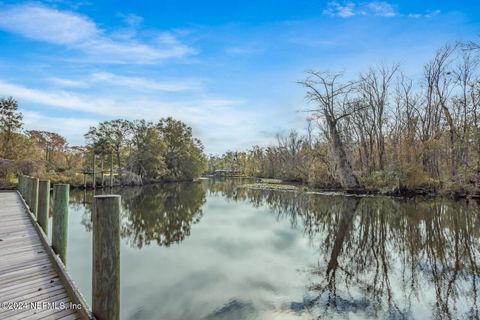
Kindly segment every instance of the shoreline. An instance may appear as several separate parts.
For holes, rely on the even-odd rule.
[[[127,184],[117,184],[112,186],[104,185],[105,186],[97,185],[94,189],[92,185],[83,186],[85,185],[70,184],[72,189],[83,190],[101,190],[110,188],[113,189],[148,186],[155,185],[160,186],[175,183],[197,183],[203,179],[249,179],[256,180],[254,183],[241,185],[241,187],[257,190],[282,191],[298,192],[322,194],[333,193],[341,195],[356,196],[385,196],[399,198],[413,198],[417,197],[436,198],[444,198],[454,200],[460,200],[464,199],[480,201],[480,189],[472,192],[451,190],[439,191],[433,188],[422,187],[414,188],[396,188],[389,190],[383,190],[379,188],[373,188],[369,187],[352,189],[344,188],[317,188],[293,181],[243,176],[230,176],[226,177],[202,176],[192,180],[166,181],[162,181],[146,182],[141,185]],[[17,185],[0,187],[0,191],[5,190],[17,190]]]
[[[236,176],[232,177],[221,177],[224,178],[244,178],[258,180],[254,184],[246,185],[248,187],[252,189],[279,191],[293,191],[319,193],[335,193],[347,195],[369,196],[386,196],[398,198],[412,198],[416,197],[439,198],[445,198],[453,200],[469,199],[476,200],[480,200],[480,189],[473,191],[473,192],[464,190],[460,191],[456,190],[439,190],[434,188],[424,187],[409,188],[407,187],[396,188],[388,190],[372,187],[357,188],[353,189],[343,188],[320,188],[308,186],[307,184],[284,180],[253,177],[247,177]],[[289,190],[284,186],[290,186],[293,187]],[[269,180],[276,182],[268,182]]]

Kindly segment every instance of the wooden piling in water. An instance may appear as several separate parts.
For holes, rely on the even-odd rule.
[[[47,181],[39,181],[38,204],[38,213],[37,220],[45,234],[48,234],[48,220],[50,201],[50,181],[46,180]]]
[[[121,196],[117,195],[102,195],[94,197],[93,214],[92,212],[93,223],[92,242],[93,246],[92,251],[93,256],[92,263],[92,311],[96,318],[102,320],[118,320],[120,317],[120,209]]]
[[[53,207],[52,236],[52,247],[55,252],[59,255],[62,261],[66,266],[66,261],[68,230],[68,214],[69,192],[69,184],[54,184]]]

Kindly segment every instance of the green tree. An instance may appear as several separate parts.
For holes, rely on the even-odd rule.
[[[144,120],[137,120],[132,123],[132,149],[128,161],[128,169],[144,178],[152,180],[160,180],[167,172],[165,161],[166,146],[159,131],[151,122],[147,122]]]
[[[12,156],[13,150],[13,145],[12,143],[14,135],[18,130],[22,128],[22,122],[23,116],[18,110],[18,105],[17,101],[10,97],[6,99],[4,98],[0,99],[0,129],[2,133],[3,137],[3,157],[9,160]]]
[[[26,131],[28,137],[34,141],[44,152],[45,160],[50,168],[57,169],[62,166],[66,166],[65,156],[65,152],[67,148],[67,142],[65,138],[58,134],[54,132],[33,130]]]
[[[91,144],[94,153],[102,155],[114,154],[117,162],[118,168],[122,168],[122,152],[128,143],[132,127],[132,123],[127,120],[119,119],[101,122],[97,127],[91,127],[85,135],[85,137]]]
[[[160,120],[157,126],[166,145],[165,161],[168,172],[167,178],[173,180],[189,180],[201,174],[206,168],[207,162],[203,153],[203,147],[200,141],[192,136],[192,129],[184,123],[170,117],[165,119]]]

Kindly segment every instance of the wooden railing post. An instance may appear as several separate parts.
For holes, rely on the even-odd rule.
[[[68,232],[68,215],[69,193],[69,184],[54,184],[53,205],[52,238],[52,247],[55,253],[57,253],[64,264],[66,265],[67,244]]]
[[[31,212],[32,212],[34,216],[38,218],[38,199],[39,183],[39,179],[34,177],[32,179],[32,199]]]
[[[24,178],[26,178],[23,174],[21,177],[21,193],[23,198],[25,199],[25,185],[26,179]]]
[[[22,175],[19,175],[18,178],[18,184],[17,188],[21,195],[23,196],[22,187]]]
[[[93,256],[92,263],[92,311],[96,318],[100,320],[118,320],[120,317],[120,209],[121,197],[118,195],[101,195],[94,197],[93,212],[92,214],[93,224],[92,242],[93,246],[92,252]]]
[[[28,197],[29,201],[28,203],[30,211],[33,213],[33,208],[34,190],[34,185],[33,181],[34,179],[33,177],[29,177]]]
[[[47,181],[40,181],[39,184],[38,207],[38,213],[37,220],[45,234],[48,234],[48,222],[50,195],[50,181],[46,180]]]
[[[31,180],[29,176],[26,176],[25,179],[25,193],[24,198],[27,205],[30,206],[30,182]]]

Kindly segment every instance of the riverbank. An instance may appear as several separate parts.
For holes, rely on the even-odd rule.
[[[472,190],[439,190],[435,188],[427,187],[423,187],[409,188],[404,186],[390,189],[372,188],[367,187],[350,189],[340,188],[316,188],[307,185],[289,181],[285,181],[278,179],[272,179],[252,178],[258,180],[256,183],[242,185],[243,187],[260,190],[284,191],[303,192],[328,193],[336,193],[350,195],[356,195],[360,196],[365,195],[376,195],[396,197],[410,198],[418,196],[435,198],[433,197],[443,197],[455,200],[460,199],[471,199],[480,200],[480,189]]]
[[[480,189],[472,190],[439,190],[435,188],[425,187],[410,188],[405,187],[389,189],[373,188],[370,187],[350,189],[338,188],[320,188],[311,186],[293,181],[289,181],[278,179],[262,178],[242,176],[237,176],[233,177],[222,177],[219,179],[251,179],[256,181],[254,182],[241,185],[242,188],[247,188],[255,190],[263,190],[293,192],[304,192],[324,194],[338,194],[364,196],[373,195],[405,198],[422,197],[433,198],[442,197],[454,200],[465,199],[469,199],[480,200]],[[95,187],[90,183],[86,184],[80,183],[70,183],[71,189],[88,190],[95,190],[111,188],[120,188],[136,186],[157,185],[163,185],[173,183],[187,183],[198,182],[202,179],[218,179],[218,177],[210,176],[206,176],[191,180],[166,180],[156,181],[152,180],[144,181],[140,184],[122,183],[115,181],[112,187],[106,179],[104,185],[98,182]],[[17,188],[16,184],[0,187],[0,190],[13,190]],[[69,183],[62,181],[58,181],[54,183]]]
[[[86,190],[92,190],[112,188],[117,188],[138,187],[150,185],[163,185],[173,183],[189,183],[198,182],[199,178],[194,179],[182,180],[163,179],[161,180],[119,180],[114,177],[113,184],[110,184],[110,179],[104,179],[103,184],[101,179],[97,179],[95,186],[92,183],[92,181],[88,181],[87,183],[81,183],[65,178],[61,179],[49,178],[51,185],[56,184],[69,184],[71,189]],[[17,189],[18,181],[16,179],[11,181],[7,184],[0,185],[0,190],[13,190]],[[126,183],[123,181],[127,181]]]

